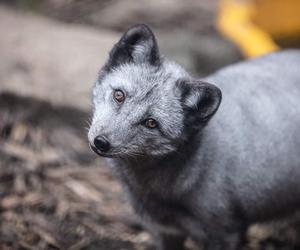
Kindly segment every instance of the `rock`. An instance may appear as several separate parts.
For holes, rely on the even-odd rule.
[[[31,96],[51,101],[52,103],[60,105],[69,105],[85,109],[90,108],[90,92],[98,71],[105,61],[109,51],[114,43],[119,39],[119,34],[102,29],[97,29],[78,25],[61,23],[28,13],[19,12],[0,6],[0,31],[1,35],[0,44],[0,52],[1,56],[0,65],[0,91],[7,90],[25,96]]]

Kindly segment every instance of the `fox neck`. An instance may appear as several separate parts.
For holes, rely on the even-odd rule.
[[[195,168],[195,163],[199,164],[199,158],[201,158],[201,151],[199,155],[199,145],[201,145],[201,137],[194,137],[193,139],[181,145],[177,151],[163,157],[157,158],[146,157],[141,159],[136,158],[134,159],[110,159],[115,173],[130,191],[144,196],[146,193],[160,197],[164,199],[169,199],[173,197],[175,199],[182,194],[188,191],[192,184],[202,175],[200,171],[204,172],[204,168],[198,167]]]

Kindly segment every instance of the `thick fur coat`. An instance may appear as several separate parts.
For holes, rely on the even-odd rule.
[[[227,67],[204,79],[194,79],[183,68],[160,55],[156,40],[151,30],[146,25],[136,25],[128,30],[113,48],[106,64],[101,70],[93,91],[93,119],[88,136],[92,149],[101,156],[108,157],[109,164],[122,183],[130,199],[132,206],[145,225],[153,234],[161,250],[182,250],[186,237],[191,237],[203,245],[207,250],[236,250],[240,248],[245,230],[251,223],[275,219],[293,213],[300,205],[300,51],[292,50],[274,53],[266,56]],[[117,90],[125,98],[117,102],[114,96]],[[97,140],[100,136],[105,139],[105,150]],[[148,119],[152,119],[150,128]]]

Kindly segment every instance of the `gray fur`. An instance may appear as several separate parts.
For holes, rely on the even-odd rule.
[[[112,146],[111,151],[106,155],[111,167],[122,183],[127,192],[134,210],[157,239],[159,249],[166,250],[183,249],[183,243],[186,237],[190,236],[210,250],[230,250],[239,249],[243,234],[249,224],[279,218],[298,209],[300,202],[300,50],[292,50],[276,53],[230,66],[205,79],[195,80],[178,65],[154,53],[159,53],[157,48],[150,53],[151,46],[156,46],[156,41],[151,31],[145,25],[138,25],[124,34],[125,38],[136,32],[143,35],[136,47],[132,43],[129,51],[119,53],[118,48],[123,46],[122,39],[114,48],[112,57],[118,52],[118,61],[111,57],[108,64],[102,70],[93,91],[94,114],[92,123],[88,136],[92,147],[95,136],[106,135]],[[123,89],[126,93],[126,99],[121,106],[112,99],[112,89]],[[143,120],[150,116],[158,121],[160,129],[149,129],[144,126]],[[142,56],[142,48],[147,48],[146,57]],[[223,97],[221,102],[220,88]]]

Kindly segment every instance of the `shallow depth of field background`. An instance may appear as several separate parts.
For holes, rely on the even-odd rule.
[[[130,210],[119,184],[111,174],[104,161],[90,152],[87,141],[86,134],[91,113],[90,92],[98,71],[105,61],[110,49],[124,31],[132,24],[145,23],[152,27],[157,37],[161,52],[183,65],[196,76],[204,76],[226,65],[242,60],[243,57],[238,48],[220,34],[215,27],[218,4],[216,0],[152,0],[84,0],[1,0],[0,5],[0,249],[53,249],[148,250],[153,249],[153,241],[150,236],[141,226]],[[254,225],[248,233],[248,242],[244,249],[300,249],[300,221],[293,218],[288,221],[269,225]],[[189,249],[199,249],[190,241],[186,244]]]

